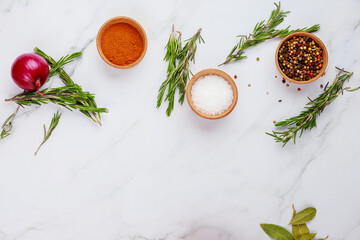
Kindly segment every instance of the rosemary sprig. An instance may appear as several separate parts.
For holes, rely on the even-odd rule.
[[[281,10],[281,6],[280,1],[278,4],[274,3],[276,7],[272,12],[267,22],[265,24],[265,20],[260,21],[254,28],[253,32],[248,35],[239,35],[240,39],[238,44],[235,45],[223,63],[218,66],[223,65],[230,62],[234,62],[248,58],[244,54],[244,50],[250,47],[255,46],[269,39],[276,38],[282,38],[292,33],[297,32],[314,32],[320,29],[319,23],[308,28],[304,28],[292,30],[289,30],[290,26],[284,29],[278,30],[275,29],[279,24],[283,22],[286,15],[291,11],[285,11]]]
[[[59,76],[62,80],[65,85],[71,85],[75,84],[73,80],[70,77],[62,68],[64,65],[72,61],[76,58],[80,56],[81,56],[82,52],[77,52],[70,55],[65,55],[67,56],[63,57],[57,62],[51,57],[46,54],[38,48],[34,48],[34,52],[45,59],[51,67],[50,75],[53,74],[53,75],[58,74]],[[101,126],[101,118],[100,113],[103,111],[96,112],[81,110],[79,111],[81,112],[88,117]],[[78,102],[79,105],[83,105],[86,109],[86,107],[98,108],[94,97],[88,99],[84,99]],[[79,93],[83,92],[82,88],[79,86],[80,88],[78,89]],[[108,112],[107,108],[105,112],[104,110],[103,113]]]
[[[195,35],[191,38],[185,41],[186,43],[179,56],[178,55],[179,63],[178,67],[183,70],[180,74],[180,79],[179,77],[175,83],[175,84],[179,84],[179,88],[180,94],[179,103],[183,104],[185,97],[186,86],[191,72],[189,68],[189,63],[191,60],[194,64],[195,62],[195,55],[197,48],[197,41],[200,43],[205,43],[203,39],[200,34],[202,29],[200,28]],[[171,88],[175,90],[175,86],[171,86],[173,87]]]
[[[58,110],[54,115],[52,119],[48,130],[46,130],[46,127],[44,123],[43,127],[44,131],[44,136],[43,140],[36,151],[34,155],[37,155],[38,152],[42,146],[50,137],[53,131],[57,126],[59,122],[61,116],[62,115],[58,113]]]
[[[100,108],[89,105],[84,105],[83,102],[88,101],[94,101],[94,94],[87,92],[83,92],[80,86],[75,84],[65,86],[56,88],[45,89],[43,90],[44,96],[41,95],[36,92],[26,92],[9,99],[5,99],[5,101],[11,101],[16,103],[21,106],[25,106],[46,104],[50,102],[57,104],[66,108],[70,110],[73,109],[79,110],[83,112],[90,113],[103,113],[107,112],[107,108]]]
[[[329,104],[333,102],[339,95],[344,93],[344,91],[352,92],[360,89],[360,87],[354,88],[347,87],[343,88],[343,84],[353,75],[353,72],[348,72],[336,67],[339,71],[332,85],[328,87],[328,83],[324,88],[324,92],[320,94],[317,98],[313,100],[309,98],[309,102],[305,108],[299,115],[280,122],[276,122],[275,126],[280,127],[289,127],[283,131],[272,131],[272,133],[265,133],[275,138],[275,142],[282,142],[284,147],[292,138],[294,141],[294,145],[296,142],[296,138],[299,133],[299,138],[300,138],[304,130],[310,130],[316,126],[316,122],[317,118]]]
[[[166,54],[164,58],[164,61],[168,61],[168,65],[167,72],[168,76],[176,67],[176,61],[178,56],[182,49],[181,38],[181,33],[179,32],[176,33],[174,30],[174,24],[172,27],[172,33],[171,33],[167,44],[165,48],[166,48]],[[168,94],[171,94],[167,97],[168,103],[168,107],[166,112],[172,113],[170,109],[173,109],[174,105],[174,103],[175,91],[174,91],[170,93],[170,90],[173,84],[172,80],[168,78],[162,83],[160,87],[157,99],[157,109],[161,106],[166,89],[168,89]]]
[[[167,116],[170,116],[173,110],[174,106],[174,99],[177,88],[180,94],[179,101],[180,104],[184,103],[186,87],[191,72],[189,66],[190,61],[195,62],[195,55],[197,48],[197,42],[204,43],[204,41],[200,34],[202,29],[200,28],[194,36],[184,41],[186,42],[185,46],[181,50],[181,34],[177,37],[172,33],[169,40],[166,48],[167,52],[164,59],[169,61],[167,78],[162,84],[159,90],[157,105],[158,109],[161,105],[162,101],[166,88],[169,88],[164,101],[169,101],[168,107],[166,111]],[[178,64],[176,66],[176,60],[178,60]]]
[[[9,116],[5,121],[2,126],[2,130],[0,134],[0,139],[4,139],[6,137],[10,135],[12,128],[13,124],[12,123],[15,117],[19,110],[20,106],[20,104],[16,109],[16,111]]]

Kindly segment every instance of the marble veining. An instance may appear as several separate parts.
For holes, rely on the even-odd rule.
[[[109,113],[103,115],[101,128],[80,114],[52,105],[24,108],[16,118],[12,135],[0,143],[0,240],[82,239],[87,240],[180,240],[216,240],[267,239],[258,224],[265,222],[286,226],[292,215],[292,203],[298,210],[312,205],[318,209],[318,216],[308,226],[321,237],[329,235],[329,239],[360,240],[360,192],[359,188],[360,150],[357,145],[360,93],[346,93],[329,106],[319,118],[317,128],[305,133],[295,146],[290,142],[285,148],[264,133],[273,130],[273,119],[278,121],[298,113],[307,101],[306,97],[315,98],[321,91],[320,85],[333,80],[336,74],[335,65],[355,72],[347,86],[359,86],[360,52],[360,4],[359,0],[329,1],[282,1],[283,9],[292,11],[281,26],[303,27],[319,23],[322,29],[316,34],[326,44],[329,54],[329,63],[325,76],[313,83],[302,86],[299,93],[295,84],[286,87],[275,67],[274,52],[280,40],[271,40],[245,52],[249,58],[241,62],[218,67],[238,40],[235,36],[249,33],[258,21],[267,18],[274,6],[271,1],[257,0],[252,1],[216,0],[201,1],[179,0],[135,1],[101,0],[57,1],[33,0],[1,0],[0,5],[1,56],[0,61],[0,99],[10,98],[21,91],[10,78],[10,66],[17,56],[38,47],[56,59],[75,51],[82,51],[84,56],[66,67],[66,71],[87,91],[95,92],[98,105],[109,108]],[[166,64],[162,60],[172,23],[187,39],[201,27],[205,44],[199,45],[195,63],[190,66],[194,73],[206,68],[219,68],[232,76],[237,75],[236,83],[239,91],[238,105],[229,116],[221,120],[211,121],[198,117],[185,102],[183,106],[176,104],[171,118],[165,116],[165,105],[156,110],[157,91],[166,74]],[[96,34],[101,25],[110,18],[122,15],[132,17],[141,23],[147,34],[149,43],[146,56],[138,66],[127,70],[113,69],[103,62],[96,50]],[[58,127],[36,157],[32,154],[42,139],[42,125],[49,123],[52,115],[57,109],[63,114]],[[1,122],[16,109],[14,104],[0,101],[0,118]],[[49,86],[61,86],[61,80],[51,79]]]

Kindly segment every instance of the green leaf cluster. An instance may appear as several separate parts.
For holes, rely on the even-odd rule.
[[[316,215],[316,209],[311,207],[305,209],[297,213],[293,205],[293,216],[289,224],[293,225],[292,226],[292,233],[283,227],[277,225],[271,224],[260,224],[261,227],[266,234],[271,238],[277,240],[315,240],[316,233],[310,233],[310,232],[306,224],[313,219]],[[328,237],[321,239],[317,240],[324,240],[328,238]]]
[[[314,32],[320,29],[320,25],[318,24],[308,27],[291,30],[290,29],[291,26],[289,26],[284,29],[274,29],[285,20],[284,19],[290,11],[285,11],[281,10],[281,6],[280,1],[278,4],[274,3],[276,7],[271,13],[269,18],[266,22],[263,20],[257,23],[254,28],[252,33],[245,35],[239,35],[240,39],[238,43],[232,49],[228,55],[226,59],[221,65],[226,64],[230,62],[234,62],[248,58],[244,54],[244,50],[251,47],[255,46],[267,40],[275,38],[282,38],[292,33],[297,32]]]
[[[168,41],[166,48],[166,54],[163,61],[168,61],[167,78],[161,85],[158,91],[157,104],[157,108],[159,108],[163,101],[168,101],[168,106],[166,110],[166,115],[170,116],[174,108],[175,94],[178,89],[179,93],[179,103],[183,104],[185,98],[186,86],[189,79],[191,71],[190,70],[189,65],[191,61],[195,62],[195,55],[197,48],[197,42],[204,43],[204,41],[200,34],[202,29],[199,29],[196,34],[192,37],[184,41],[186,43],[182,48],[181,33],[179,32],[174,32],[174,25]]]

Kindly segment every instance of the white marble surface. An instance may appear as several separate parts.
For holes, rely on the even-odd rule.
[[[103,127],[98,127],[80,114],[50,105],[23,110],[16,119],[13,134],[0,143],[0,240],[41,240],[99,240],[133,239],[135,235],[156,240],[167,235],[174,239],[198,226],[209,225],[224,229],[236,239],[267,239],[258,224],[264,222],[286,225],[291,217],[291,203],[299,209],[312,205],[318,209],[317,218],[308,225],[319,237],[329,235],[331,239],[360,240],[360,188],[359,107],[360,93],[348,93],[338,99],[319,117],[317,129],[305,133],[296,145],[290,144],[283,148],[264,133],[273,129],[273,120],[280,120],[298,113],[306,102],[306,96],[315,97],[321,92],[320,85],[333,80],[336,66],[343,67],[356,73],[348,85],[355,86],[360,85],[360,0],[282,1],[283,8],[292,11],[282,26],[301,27],[321,23],[321,29],[317,34],[327,46],[330,60],[326,76],[315,82],[302,87],[301,93],[293,83],[288,89],[282,84],[274,62],[274,52],[279,40],[269,41],[246,52],[250,59],[220,68],[232,76],[236,74],[239,93],[238,105],[228,117],[215,121],[202,119],[193,113],[186,102],[183,106],[177,105],[170,119],[165,116],[165,106],[158,111],[155,107],[158,87],[165,77],[166,65],[162,60],[172,22],[188,38],[201,26],[206,44],[199,46],[196,64],[191,66],[194,73],[205,68],[216,67],[226,56],[237,40],[236,35],[249,33],[258,20],[266,18],[274,7],[272,1],[259,0],[249,1],[210,1],[82,0],[77,1],[13,0],[0,0],[0,6],[0,98],[4,99],[19,93],[20,89],[10,80],[10,66],[15,58],[37,46],[55,58],[77,50],[85,51],[82,59],[67,67],[74,80],[91,92],[95,92],[98,105],[109,107],[110,113],[103,115]],[[119,14],[136,18],[146,30],[149,42],[147,54],[140,64],[129,70],[112,69],[99,58],[94,41],[97,31],[106,20]],[[58,108],[64,115],[50,140],[45,144],[36,158],[33,154],[42,139],[42,123],[49,124],[52,115]],[[0,118],[1,122],[15,109],[15,105],[0,101]],[[53,86],[58,85],[60,80],[53,80]]]

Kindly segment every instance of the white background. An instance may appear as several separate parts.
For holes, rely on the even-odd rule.
[[[166,104],[159,110],[155,108],[158,87],[165,78],[167,65],[162,60],[165,53],[164,49],[173,23],[186,39],[201,27],[206,44],[198,46],[195,65],[190,66],[194,73],[206,68],[217,68],[237,41],[236,35],[250,33],[258,21],[268,18],[274,6],[272,1],[210,1],[82,0],[78,1],[2,0],[0,4],[0,100],[22,92],[11,80],[10,69],[13,60],[22,53],[31,52],[35,45],[56,59],[69,53],[83,49],[83,58],[65,68],[85,90],[96,93],[97,105],[109,108],[109,113],[103,115],[103,127],[99,127],[81,114],[51,104],[37,108],[25,108],[15,120],[12,135],[0,143],[0,239],[59,240],[75,239],[80,240],[109,240],[141,236],[151,239],[158,239],[168,234],[175,236],[188,232],[192,228],[206,224],[225,229],[237,239],[267,239],[258,224],[264,222],[286,226],[292,216],[291,203],[299,210],[312,205],[318,209],[318,214],[308,227],[320,237],[329,235],[331,239],[356,240],[360,239],[359,140],[360,93],[347,93],[337,99],[318,119],[318,127],[310,132],[305,132],[295,146],[291,143],[283,148],[264,132],[273,130],[273,120],[281,120],[299,113],[309,97],[314,98],[323,91],[319,85],[335,79],[335,65],[356,72],[347,86],[360,86],[360,26],[360,2],[356,0],[332,1],[282,1],[283,9],[292,11],[281,26],[304,27],[319,23],[322,29],[316,34],[326,44],[329,54],[329,62],[325,77],[305,86],[290,85],[289,89],[282,83],[273,59],[279,40],[272,40],[246,51],[247,60],[219,68],[232,76],[237,75],[236,81],[239,92],[238,104],[232,113],[224,119],[211,121],[198,117],[185,102],[183,106],[176,104],[171,118],[165,116]],[[132,17],[140,22],[146,31],[149,41],[146,56],[138,66],[127,70],[114,69],[104,63],[98,54],[94,40],[101,25],[109,18],[122,15]],[[63,113],[60,123],[50,139],[35,158],[34,152],[42,139],[42,124],[49,125],[52,116],[58,109]],[[17,105],[0,101],[0,122],[4,121],[15,109]],[[61,86],[60,80],[55,78],[49,83],[53,86]]]

